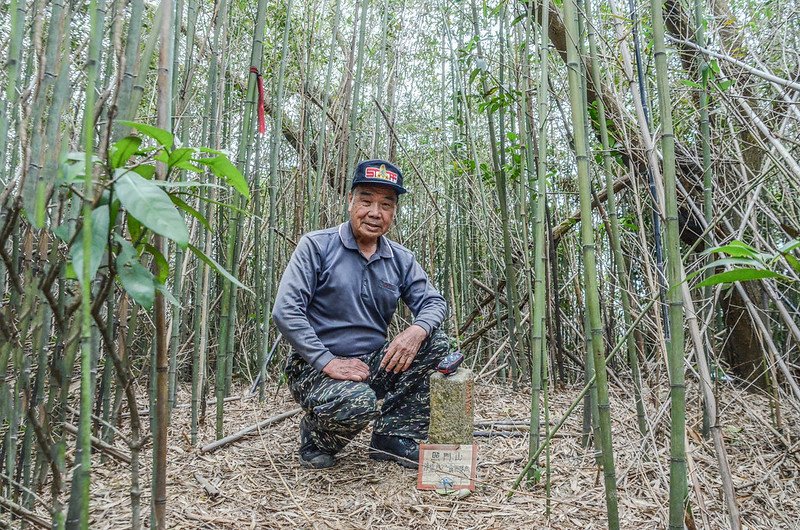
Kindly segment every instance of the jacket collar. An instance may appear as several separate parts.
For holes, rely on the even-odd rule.
[[[360,252],[360,250],[353,234],[350,221],[348,220],[340,225],[338,231],[339,236],[342,243],[346,248]],[[376,254],[382,258],[393,258],[394,256],[389,240],[384,235],[379,238],[378,246]]]

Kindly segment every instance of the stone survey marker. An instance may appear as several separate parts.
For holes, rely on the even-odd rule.
[[[429,435],[429,444],[421,444],[417,488],[424,490],[456,490],[465,489],[474,490],[476,474],[477,446],[473,441],[474,406],[473,399],[474,375],[469,369],[459,368],[454,374],[447,376],[435,371],[430,378],[430,395],[431,405]]]

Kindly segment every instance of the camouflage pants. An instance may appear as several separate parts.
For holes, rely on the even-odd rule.
[[[444,333],[437,330],[424,342],[409,368],[404,372],[397,374],[387,372],[379,366],[389,342],[382,348],[360,358],[370,367],[369,381],[363,382],[334,380],[323,373],[318,372],[295,352],[289,357],[286,372],[290,392],[306,413],[303,421],[310,432],[312,439],[320,450],[333,454],[339,451],[375,418],[374,433],[422,439],[427,436],[430,409],[429,398],[429,376],[436,366],[449,352],[449,341]],[[379,411],[376,403],[380,399],[385,400]]]

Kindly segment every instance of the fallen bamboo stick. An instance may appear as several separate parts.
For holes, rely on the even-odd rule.
[[[130,455],[126,454],[115,446],[111,445],[106,442],[91,435],[91,445],[101,451],[127,464],[131,464],[131,459]],[[77,436],[78,432],[78,428],[70,423],[65,422],[64,425],[65,430],[70,433]]]
[[[33,512],[18,504],[0,495],[0,505],[21,518],[41,528],[50,528],[50,524]]]
[[[247,427],[233,434],[201,447],[200,453],[209,453],[228,445],[254,432],[263,427],[276,423],[294,416],[301,412],[302,408],[298,407],[291,410],[266,419],[256,424]]]

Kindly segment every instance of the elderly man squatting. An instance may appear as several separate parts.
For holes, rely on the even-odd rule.
[[[448,354],[448,338],[438,329],[446,315],[446,303],[408,249],[385,237],[395,218],[400,194],[406,193],[399,168],[384,160],[367,160],[357,166],[348,198],[349,221],[337,226],[303,235],[282,277],[273,312],[274,322],[293,348],[285,369],[291,394],[306,412],[300,423],[300,463],[307,468],[325,468],[335,465],[335,455],[374,419],[369,457],[378,460],[388,460],[416,469],[419,451],[416,439],[426,438],[429,420],[429,376],[438,362]],[[414,314],[414,322],[390,341],[386,341],[388,329],[400,298]],[[379,410],[377,400],[385,400]]]

